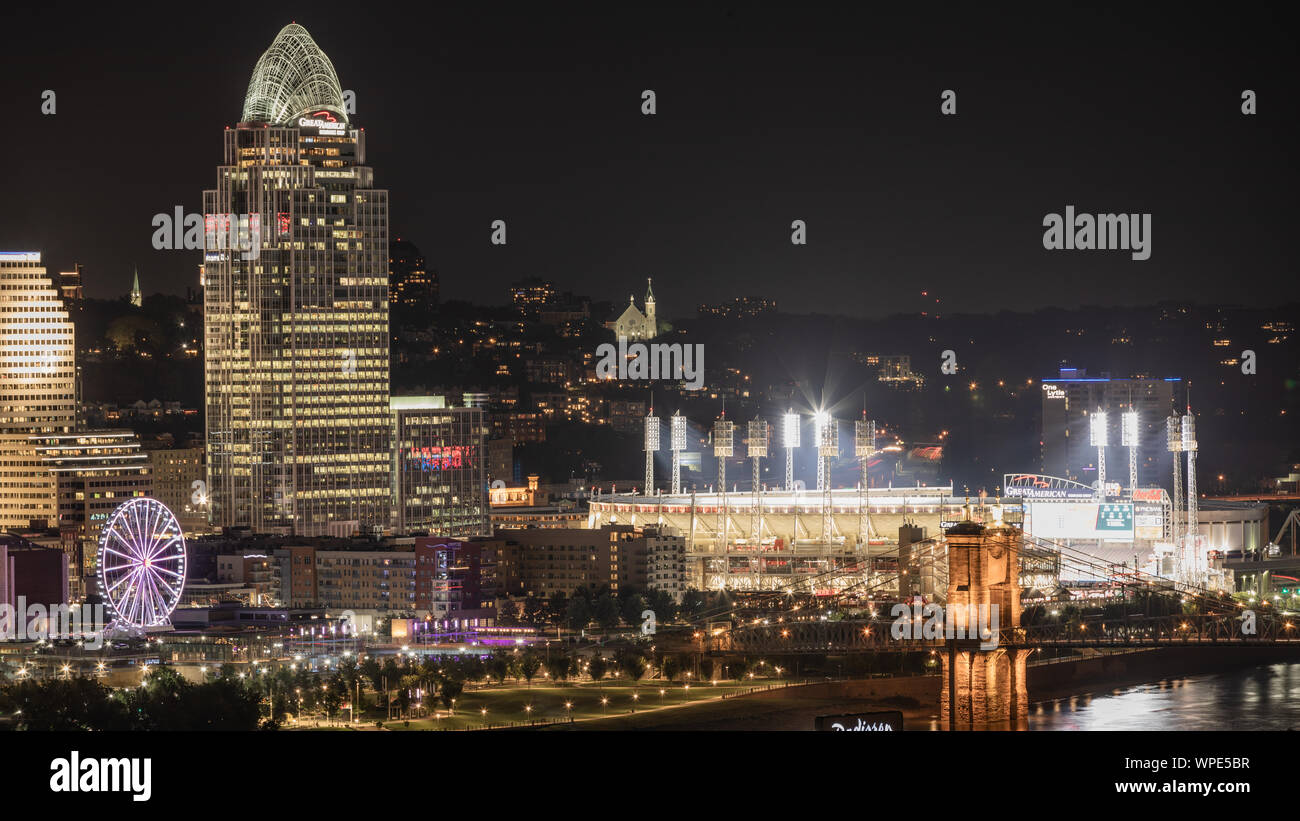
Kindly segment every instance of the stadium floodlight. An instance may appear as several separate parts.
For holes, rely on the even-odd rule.
[[[726,544],[730,521],[727,509],[726,484],[726,459],[734,454],[734,423],[726,419],[725,414],[715,421],[712,437],[712,443],[718,471],[718,491],[721,503],[718,507],[719,520],[717,530],[722,536],[723,544]]]
[[[759,418],[747,422],[747,453],[752,462],[751,509],[751,518],[750,535],[751,543],[756,545],[761,542],[762,515],[761,482],[761,459],[768,454],[768,424]]]
[[[1090,420],[1090,446],[1102,448],[1106,447],[1108,443],[1108,415],[1106,411],[1098,411],[1093,413]]]
[[[670,448],[672,455],[672,494],[677,495],[681,494],[680,475],[680,453],[686,449],[686,420],[678,410],[670,419]]]
[[[801,420],[799,414],[791,411],[783,415],[782,441],[783,445],[786,449],[795,449],[800,447],[800,436]]]
[[[1128,410],[1121,415],[1121,444],[1128,448],[1129,464],[1129,481],[1130,493],[1137,488],[1137,466],[1138,460],[1137,455],[1139,444],[1139,413],[1135,410]]]
[[[1172,460],[1173,472],[1173,492],[1172,496],[1173,508],[1172,537],[1175,544],[1180,543],[1184,503],[1181,460],[1181,454],[1183,450],[1182,420],[1179,414],[1175,413],[1166,419],[1167,433],[1167,447],[1173,456]]]
[[[1106,475],[1105,454],[1108,438],[1108,413],[1102,409],[1093,413],[1090,420],[1090,444],[1098,449],[1098,462],[1097,469],[1098,473],[1097,488],[1099,496],[1104,499],[1106,492]]]
[[[793,468],[794,456],[794,450],[800,447],[800,434],[801,420],[799,414],[789,410],[782,418],[782,443],[786,451],[785,490],[789,492],[794,490]]]
[[[644,491],[646,495],[654,495],[654,454],[660,450],[660,419],[654,415],[652,407],[649,414],[645,418],[644,436],[645,464],[645,486]]]
[[[1130,410],[1123,413],[1121,417],[1121,445],[1125,447],[1137,447],[1139,436],[1139,415],[1137,411]]]

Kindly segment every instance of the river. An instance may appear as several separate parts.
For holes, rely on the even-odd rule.
[[[1031,704],[1025,730],[1277,730],[1300,729],[1300,663],[1279,663],[1217,673],[1168,678],[1157,682],[1121,687]]]

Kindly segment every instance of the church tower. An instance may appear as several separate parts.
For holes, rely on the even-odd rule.
[[[142,307],[142,294],[140,288],[138,277],[138,270],[134,271],[133,285],[129,298],[130,304],[136,307]]]
[[[646,338],[652,338],[658,335],[658,329],[656,315],[656,306],[655,297],[653,292],[651,279],[647,277],[647,290],[645,298],[646,334]]]

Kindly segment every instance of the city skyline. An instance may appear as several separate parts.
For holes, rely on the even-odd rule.
[[[1291,243],[1294,48],[1277,12],[1173,15],[1157,9],[1042,8],[599,7],[312,8],[310,18],[239,4],[210,8],[23,9],[14,14],[0,68],[16,148],[0,210],[0,730],[84,732],[49,761],[51,792],[127,792],[142,803],[162,789],[220,771],[145,741],[146,757],[127,757],[122,731],[346,731],[421,730],[459,732],[455,745],[501,729],[872,731],[1047,730],[1300,729],[1300,400],[1300,286]],[[1265,777],[1239,756],[1173,759],[1166,793],[1247,793]],[[1167,760],[1083,755],[1069,789],[1122,760],[1113,792],[1150,792]],[[303,755],[279,756],[263,781],[301,805],[297,767],[321,768],[311,735]],[[642,786],[680,775],[677,765],[636,774]],[[1110,794],[1109,774],[1079,795]]]

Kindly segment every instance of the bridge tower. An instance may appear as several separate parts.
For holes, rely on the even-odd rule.
[[[988,527],[966,519],[945,531],[949,565],[947,599],[948,617],[959,634],[970,638],[949,638],[943,658],[944,686],[940,697],[942,719],[949,729],[970,728],[992,723],[1015,721],[1028,715],[1026,663],[1031,650],[1007,641],[1020,624],[1019,557],[1022,535],[1017,527]],[[994,628],[981,642],[980,627]]]

